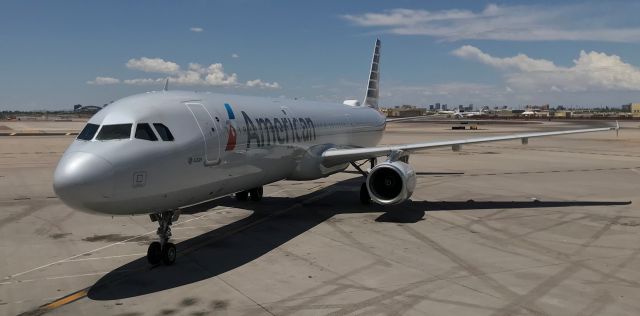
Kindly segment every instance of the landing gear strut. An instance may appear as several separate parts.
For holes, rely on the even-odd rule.
[[[360,190],[360,200],[361,204],[366,205],[370,204],[371,202],[371,198],[367,188],[366,183],[362,183]]]
[[[152,242],[149,246],[147,254],[147,259],[150,264],[155,265],[159,264],[161,262],[166,265],[171,265],[175,262],[177,253],[175,245],[169,242],[171,235],[171,224],[178,219],[180,212],[178,211],[165,211],[165,212],[150,214],[150,217],[153,222],[157,221],[159,225],[157,232],[160,241]]]
[[[243,191],[235,193],[235,196],[238,201],[247,201],[249,197],[249,191]]]
[[[365,181],[362,185],[361,185],[359,197],[360,197],[360,201],[363,205],[367,205],[371,203],[371,198]],[[377,160],[376,158],[372,158],[360,164],[357,164],[351,161],[351,165],[364,176],[366,182],[366,179],[368,175],[368,171],[364,171],[361,167],[362,166],[368,161],[370,164],[370,169],[371,169],[377,164]]]
[[[260,187],[249,190],[249,195],[251,200],[254,201],[260,201],[263,197],[263,188],[261,185]]]
[[[246,201],[251,198],[251,201],[260,201],[263,197],[263,187],[261,186],[256,188],[235,193],[235,196],[238,201]]]

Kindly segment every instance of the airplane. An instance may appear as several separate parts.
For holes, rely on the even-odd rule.
[[[487,111],[484,108],[478,111],[459,111],[459,110],[454,113],[454,117],[457,118],[467,118],[477,116],[485,115]]]
[[[446,115],[450,116],[456,114],[457,112],[453,110],[440,110],[436,112],[436,114],[441,115]]]
[[[78,210],[106,215],[148,215],[153,222],[158,222],[158,240],[149,245],[146,258],[151,265],[172,265],[176,259],[176,246],[170,242],[172,223],[179,219],[181,208],[233,194],[239,201],[263,199],[263,185],[283,180],[313,180],[344,171],[352,164],[363,176],[360,192],[360,202],[384,205],[400,203],[410,198],[416,185],[416,171],[407,163],[411,152],[433,148],[448,147],[459,150],[461,145],[520,139],[525,145],[529,138],[610,130],[614,128],[600,128],[520,134],[386,146],[378,146],[388,121],[379,109],[380,52],[381,44],[377,38],[374,48],[365,97],[362,103],[349,100],[344,104],[168,90],[168,80],[162,91],[143,93],[117,100],[94,115],[63,154],[54,172],[53,188],[58,197],[67,205]],[[369,170],[363,170],[358,162],[370,163]],[[376,160],[381,157],[386,157],[381,163]]]
[[[484,113],[478,112],[469,112],[459,111],[459,109],[454,109],[456,110],[440,110],[434,114],[439,115],[441,115],[446,116],[450,118],[460,119],[461,118],[470,117],[476,115],[481,115]]]

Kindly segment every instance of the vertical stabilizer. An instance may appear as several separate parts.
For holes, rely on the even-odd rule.
[[[370,107],[378,109],[379,87],[380,71],[379,67],[380,59],[380,50],[381,44],[380,39],[377,39],[374,50],[373,55],[367,89],[366,95],[363,104]]]

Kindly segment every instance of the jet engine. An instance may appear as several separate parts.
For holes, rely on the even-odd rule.
[[[397,204],[406,200],[412,195],[416,182],[416,178],[414,169],[406,163],[401,161],[394,161],[392,162],[386,161],[375,166],[368,174],[366,182],[369,193],[372,201],[382,205]]]

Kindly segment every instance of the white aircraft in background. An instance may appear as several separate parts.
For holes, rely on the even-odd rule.
[[[351,164],[364,175],[359,198],[364,203],[374,202],[382,205],[400,203],[411,197],[416,181],[415,171],[408,163],[409,155],[415,151],[448,146],[458,150],[461,145],[518,139],[527,144],[528,138],[610,130],[605,128],[522,134],[377,147],[386,125],[386,118],[378,111],[380,43],[377,39],[374,49],[366,95],[362,104],[351,101],[339,104],[166,90],[135,95],[117,101],[93,116],[59,161],[54,176],[54,190],[64,203],[79,210],[111,215],[148,214],[153,222],[157,220],[159,241],[150,244],[146,258],[152,264],[172,264],[176,258],[176,246],[170,242],[172,223],[177,220],[183,207],[235,193],[238,200],[261,200],[264,185],[285,179],[298,180],[313,180],[343,171]],[[354,162],[370,160],[373,168],[365,172]],[[385,161],[375,164],[377,157],[386,157]]]
[[[457,111],[452,115],[456,118],[466,118],[483,115],[487,112],[484,108],[478,111]]]
[[[453,110],[440,110],[435,113],[441,115],[446,115],[450,116],[456,114],[457,112]]]

